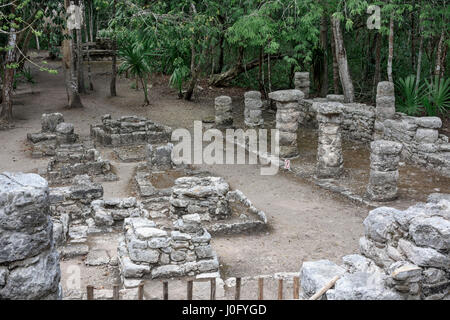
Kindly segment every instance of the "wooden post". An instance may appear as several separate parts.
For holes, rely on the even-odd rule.
[[[237,278],[236,279],[236,285],[235,300],[240,300],[241,283],[241,278],[239,277]]]
[[[90,285],[88,285],[87,288],[87,300],[94,300],[94,286]]]
[[[210,300],[216,300],[216,279],[214,278],[213,277],[210,281],[211,285],[210,298]]]
[[[138,287],[138,300],[143,300],[144,294],[144,282],[141,282]]]
[[[298,301],[299,297],[299,277],[297,276],[298,277],[294,277],[294,281],[293,294],[293,299],[297,299]]]
[[[279,279],[278,280],[278,300],[283,300],[283,279],[281,278]]]
[[[263,294],[264,280],[263,278],[259,278],[258,281],[258,300],[263,300]]]
[[[309,298],[309,300],[316,300],[318,299],[325,293],[334,286],[335,283],[339,280],[340,276],[335,276],[332,280],[319,290],[319,291]]]
[[[188,280],[187,285],[187,300],[192,300],[193,298],[193,280]]]
[[[163,300],[168,300],[168,281],[163,281]]]
[[[119,291],[119,285],[114,285],[113,288],[113,300],[120,300]]]

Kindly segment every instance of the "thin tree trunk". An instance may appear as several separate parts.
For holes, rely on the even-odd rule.
[[[89,25],[90,33],[90,41],[93,42],[94,42],[94,19],[93,2],[95,0],[89,0],[90,10],[89,15],[90,21]]]
[[[267,62],[268,68],[268,88],[269,92],[272,92],[272,86],[271,79],[272,67],[271,63],[270,54],[268,54]]]
[[[441,64],[442,50],[445,36],[444,29],[445,28],[443,28],[441,33],[437,49],[437,52],[435,66],[435,70],[434,75],[440,77],[441,75],[441,68],[442,70]]]
[[[393,82],[392,69],[393,58],[394,52],[394,15],[395,14],[391,13],[390,22],[389,42],[388,62],[387,69],[388,78],[389,82]]]
[[[449,45],[445,44],[445,49],[444,49],[441,61],[441,72],[440,76],[441,78],[444,77],[445,73],[447,57],[448,50],[448,46]]]
[[[423,53],[423,43],[424,39],[422,33],[422,25],[420,28],[420,37],[419,50],[417,62],[416,81],[415,87],[415,91],[417,92],[421,78],[422,57]]]
[[[339,89],[339,69],[337,59],[336,48],[335,41],[334,32],[332,32],[332,39],[331,44],[333,63],[333,78],[334,94],[339,94],[340,90]]]
[[[40,51],[40,44],[39,37],[36,35],[35,34],[36,46],[37,51]]]
[[[16,45],[17,35],[15,31],[15,28],[11,26],[8,37],[8,50],[6,54],[4,66],[4,75],[2,89],[2,96],[3,100],[1,105],[0,120],[7,123],[11,123],[13,119],[12,110],[12,103],[13,85],[15,72],[15,68],[8,68],[9,65],[16,62]],[[11,13],[15,13],[15,5],[12,5]]]
[[[374,97],[376,92],[378,83],[381,81],[381,55],[382,37],[381,33],[378,32],[376,35],[375,57],[375,69],[373,81],[373,89]]]
[[[191,78],[189,82],[187,90],[185,94],[184,99],[189,101],[193,98],[192,97],[195,87],[197,83],[198,73],[198,69],[196,63],[197,54],[195,44],[196,46],[197,38],[195,34],[193,34],[191,40],[191,63],[190,67],[191,73]],[[196,15],[197,11],[194,3],[192,1],[191,6],[191,12],[192,16]]]
[[[94,90],[93,82],[92,81],[91,69],[90,52],[90,45],[89,43],[86,45],[87,63],[88,80],[89,84],[89,90],[92,91]],[[87,24],[84,24],[85,38],[88,40],[89,40],[89,35],[87,27]],[[86,41],[88,42],[90,41]]]
[[[77,55],[76,53],[77,59],[77,68],[76,66],[78,81],[78,89],[79,93],[86,93],[86,90],[84,82],[84,77],[83,58],[83,54],[82,47],[83,43],[82,32],[82,25],[80,25],[76,30],[76,45]],[[84,10],[83,0],[78,0],[78,4],[80,8],[80,14],[83,18]]]
[[[76,74],[75,70],[76,64],[74,54],[75,56],[75,50],[73,42],[74,32],[66,28],[63,33],[70,37],[67,39],[63,40],[63,58],[62,62],[65,73],[66,79],[66,85],[68,96],[68,108],[79,108],[83,107],[80,96],[78,92],[78,83]],[[70,0],[65,0],[65,6],[66,12],[70,4]]]
[[[110,85],[110,93],[112,97],[117,96],[116,90],[116,86],[117,66],[117,60],[116,55],[117,45],[117,41],[115,36],[114,34],[112,41],[112,73]],[[117,0],[114,0],[113,3],[112,17],[115,18],[116,14],[116,10]]]
[[[217,74],[222,72],[224,64],[224,36],[225,35],[221,34],[219,40],[219,55],[217,65],[216,65],[214,73]]]
[[[260,47],[259,52],[259,65],[258,76],[259,90],[262,92],[264,92],[263,78],[263,69],[262,71],[263,65],[263,60],[264,62],[263,53],[263,49],[264,48]]]
[[[328,29],[327,16],[325,12],[321,18],[320,33],[320,43],[323,54],[323,60],[320,78],[319,84],[320,83],[319,95],[322,97],[326,96],[328,92],[328,51],[327,53],[328,45]]]
[[[141,82],[143,89],[144,93],[145,105],[149,105],[150,103],[148,97],[147,80],[143,78],[141,78]]]
[[[344,101],[347,103],[352,103],[354,100],[354,89],[350,72],[348,65],[347,56],[344,44],[342,32],[339,19],[333,17],[332,20],[333,27],[333,31],[335,39],[336,51],[340,78],[343,89],[344,95]]]

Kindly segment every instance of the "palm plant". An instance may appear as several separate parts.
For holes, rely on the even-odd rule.
[[[426,80],[426,94],[424,97],[422,102],[428,116],[436,116],[439,114],[446,114],[450,109],[450,78],[444,79],[436,76],[430,80],[431,81]]]
[[[119,56],[123,58],[124,60],[119,67],[119,73],[121,74],[127,72],[132,75],[139,79],[141,83],[144,90],[144,100],[145,106],[149,104],[147,84],[147,75],[152,71],[149,65],[145,47],[140,42],[135,42],[128,45],[122,46],[119,50]]]
[[[399,92],[399,99],[397,99],[397,109],[401,112],[413,116],[419,115],[422,110],[421,104],[423,100],[424,96],[424,84],[416,86],[416,77],[413,75],[407,76],[409,77],[399,79],[396,84],[397,88],[397,92]]]

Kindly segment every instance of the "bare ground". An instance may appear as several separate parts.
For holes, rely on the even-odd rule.
[[[219,256],[224,276],[251,276],[281,272],[294,272],[299,270],[303,261],[315,259],[328,259],[340,262],[341,256],[358,252],[358,239],[363,233],[362,221],[370,210],[317,187],[299,178],[281,172],[275,176],[260,176],[258,166],[221,165],[201,167],[225,178],[233,188],[242,190],[256,206],[265,212],[268,217],[270,228],[268,233],[214,238],[212,244]],[[88,138],[90,125],[100,122],[100,116],[108,113],[115,117],[126,115],[140,115],[176,128],[182,127],[193,128],[193,121],[214,115],[214,96],[229,94],[237,104],[242,103],[243,89],[237,88],[225,89],[204,87],[191,103],[177,99],[176,92],[167,86],[167,77],[155,76],[151,82],[150,96],[151,106],[142,107],[143,92],[131,89],[131,80],[122,78],[118,80],[118,97],[109,98],[109,64],[105,62],[95,63],[93,70],[95,91],[81,97],[85,108],[73,110],[66,109],[67,103],[62,71],[58,63],[49,62],[50,66],[58,68],[59,75],[52,75],[34,70],[35,85],[22,84],[17,91],[14,101],[15,128],[0,132],[1,151],[0,156],[0,171],[38,172],[47,165],[49,159],[32,159],[26,144],[26,133],[39,132],[41,114],[47,112],[62,112],[66,122],[72,122],[82,138]],[[130,196],[129,185],[136,164],[118,162],[109,149],[100,149],[104,157],[111,161],[121,181],[105,183],[105,198]],[[93,280],[111,271],[90,267],[83,271],[82,277]],[[68,263],[63,263],[63,270]]]

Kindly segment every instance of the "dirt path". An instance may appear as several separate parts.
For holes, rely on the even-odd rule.
[[[280,173],[275,176],[260,176],[258,166],[229,166],[224,165],[204,168],[227,179],[233,188],[242,190],[258,208],[266,212],[272,229],[266,234],[214,238],[213,245],[219,256],[226,276],[250,276],[284,271],[291,272],[300,270],[302,261],[316,259],[330,259],[338,262],[343,255],[354,253],[358,251],[358,239],[363,233],[362,222],[368,212],[367,208],[358,206],[290,175]],[[0,171],[13,171],[36,172],[46,167],[48,159],[32,159],[25,143],[27,133],[40,131],[40,117],[43,112],[62,112],[66,122],[72,122],[82,138],[88,137],[90,125],[99,122],[101,115],[108,113],[115,117],[126,115],[140,115],[176,128],[182,127],[193,128],[193,121],[214,114],[213,97],[224,94],[231,95],[236,103],[242,103],[243,89],[205,89],[198,96],[195,102],[188,102],[177,99],[175,91],[167,87],[167,78],[158,77],[153,83],[150,92],[151,107],[142,107],[143,93],[130,88],[131,81],[123,78],[118,81],[118,98],[108,98],[109,88],[108,63],[95,63],[93,70],[95,91],[82,97],[85,108],[81,110],[65,110],[66,96],[61,67],[57,76],[35,71],[33,74],[37,83],[33,87],[34,94],[30,93],[29,85],[21,85],[14,100],[14,114],[17,120],[15,129],[0,132],[0,140],[2,148],[0,155]],[[128,187],[135,164],[123,164],[112,159],[110,150],[101,150],[103,156],[111,160],[121,180],[117,182],[104,184],[105,197],[129,196]],[[60,64],[49,63],[54,67]]]

